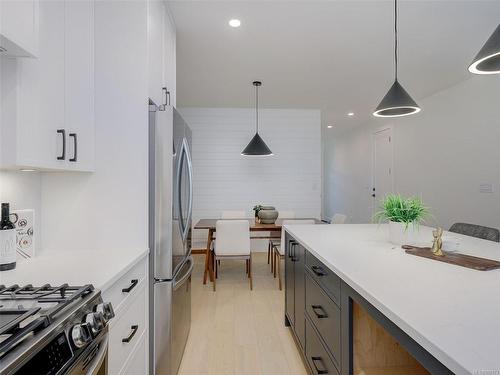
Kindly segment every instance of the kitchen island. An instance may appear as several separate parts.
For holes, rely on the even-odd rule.
[[[287,225],[285,262],[286,308],[285,322],[292,326],[297,343],[313,373],[335,373],[344,374],[357,373],[353,364],[360,352],[368,353],[366,348],[357,352],[353,349],[376,343],[377,338],[366,336],[372,343],[363,343],[363,333],[371,330],[357,327],[354,317],[362,311],[394,338],[395,342],[428,371],[415,373],[448,373],[463,374],[500,373],[500,354],[499,350],[500,326],[500,269],[484,272],[456,266],[406,254],[401,248],[388,242],[388,229],[386,225]],[[452,233],[460,244],[459,252],[500,261],[500,244]],[[432,241],[431,228],[421,226],[418,242],[422,246],[430,246]],[[323,356],[309,353],[309,349],[327,353]],[[361,337],[353,337],[353,333],[361,333]],[[370,332],[381,332],[379,328]]]

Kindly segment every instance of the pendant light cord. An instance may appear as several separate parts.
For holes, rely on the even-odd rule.
[[[256,86],[256,133],[258,134],[259,119],[258,114],[258,90],[259,86],[257,84]]]
[[[394,3],[394,30],[395,40],[394,47],[395,67],[395,79],[397,82],[398,70],[398,38],[397,19],[398,15],[397,8],[397,0],[395,0]]]

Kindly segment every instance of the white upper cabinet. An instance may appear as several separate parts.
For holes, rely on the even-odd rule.
[[[41,0],[39,6],[40,23],[39,28],[39,53],[37,59],[17,59],[17,85],[13,84],[12,89],[15,93],[10,93],[2,88],[2,109],[3,113],[16,112],[2,122],[2,127],[9,130],[2,133],[2,156],[0,168],[33,168],[43,170],[60,170],[93,171],[95,162],[94,141],[95,134],[94,115],[94,62],[93,50],[94,36],[93,15],[94,3],[90,0]],[[5,98],[17,96],[17,103],[15,108],[6,105]]]
[[[165,15],[165,27],[164,50],[164,78],[167,88],[169,92],[171,102],[169,103],[173,106],[176,106],[176,33],[175,24],[167,7],[167,11]]]
[[[38,52],[38,0],[0,0],[0,55],[5,55],[13,57],[36,57]]]
[[[148,3],[148,66],[149,70],[148,75],[148,89],[149,97],[158,105],[166,104],[175,106],[175,27],[171,18],[168,7],[163,1],[157,0],[150,0]]]

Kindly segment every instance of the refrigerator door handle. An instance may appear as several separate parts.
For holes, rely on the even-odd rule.
[[[184,233],[185,231],[183,222],[182,203],[182,194],[181,190],[182,186],[182,162],[184,155],[184,142],[182,142],[178,155],[177,173],[175,182],[177,186],[175,190],[177,192],[176,203],[178,210],[178,216],[179,214],[178,221],[179,228],[183,241],[185,237]]]
[[[188,142],[186,138],[185,140],[185,149],[187,160],[188,169],[189,183],[189,193],[188,214],[188,218],[187,222],[189,226],[192,219],[193,199],[193,172],[191,155]],[[188,232],[190,228],[188,226],[187,231]],[[187,232],[186,235],[187,237]]]
[[[186,261],[186,263],[190,263],[189,269],[188,270],[179,280],[175,280],[173,285],[173,289],[174,291],[178,289],[179,287],[183,285],[186,280],[191,276],[194,266],[194,264],[192,256],[189,256]]]
[[[179,158],[179,163],[177,173],[177,184],[179,215],[179,223],[181,235],[184,242],[186,241],[190,229],[189,224],[191,219],[192,211],[192,197],[193,193],[192,184],[192,164],[189,152],[189,147],[186,138],[184,138],[182,143],[181,150]],[[182,182],[181,179],[183,163],[184,158],[186,159],[188,174],[189,185],[188,186],[189,191],[188,196],[188,205],[187,216],[188,217],[184,218],[182,210],[182,199],[181,187]],[[184,223],[184,219],[186,219],[186,223]]]

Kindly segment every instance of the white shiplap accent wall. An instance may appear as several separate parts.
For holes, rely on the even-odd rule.
[[[259,132],[275,155],[271,157],[245,157],[240,154],[255,133],[255,110],[244,108],[181,108],[180,112],[193,131],[194,202],[193,224],[200,218],[218,218],[223,210],[246,210],[249,217],[253,214],[251,210],[254,205],[260,203],[274,206],[279,210],[294,210],[297,217],[320,217],[321,207],[321,130],[319,110],[288,109],[268,109],[260,110],[260,127]],[[206,241],[206,233],[195,231],[195,241]],[[263,249],[264,242],[252,244],[253,249]]]

